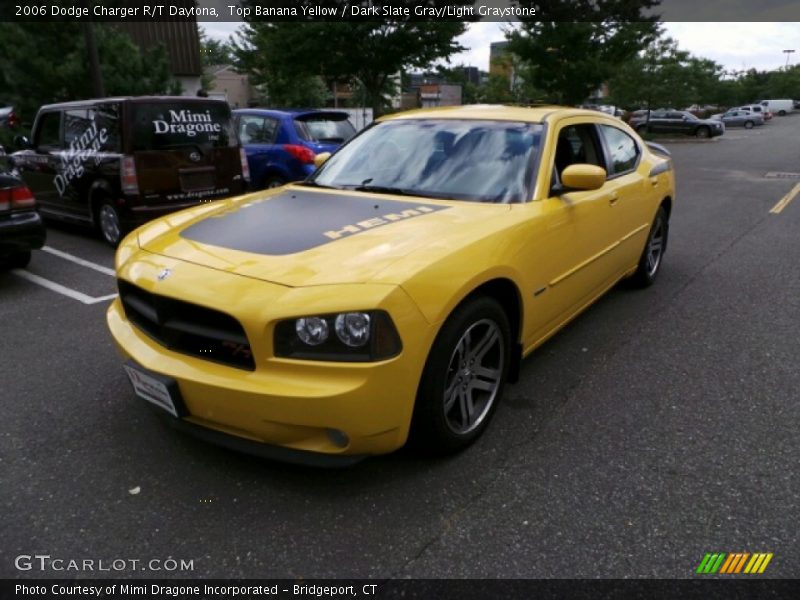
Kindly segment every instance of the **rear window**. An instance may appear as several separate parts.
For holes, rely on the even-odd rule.
[[[297,130],[301,138],[308,141],[318,142],[341,143],[346,141],[355,134],[355,129],[345,116],[324,115],[326,116],[308,116],[295,120]]]
[[[133,150],[166,150],[189,146],[198,147],[222,147],[236,145],[232,129],[230,109],[225,103],[219,102],[160,102],[151,104],[133,103],[131,109]]]

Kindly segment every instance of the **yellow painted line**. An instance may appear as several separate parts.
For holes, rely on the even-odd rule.
[[[766,555],[766,556],[758,571],[759,574],[763,573],[773,556],[773,552]]]
[[[779,200],[776,204],[769,212],[772,214],[780,214],[783,210],[800,192],[800,182],[793,187],[791,191]]]
[[[744,571],[747,575],[748,574],[750,573],[754,565],[758,559],[759,558],[759,554],[753,554],[751,559],[746,567]]]

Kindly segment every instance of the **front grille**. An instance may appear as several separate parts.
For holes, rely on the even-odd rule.
[[[120,298],[128,320],[157,342],[174,351],[211,361],[247,370],[255,370],[255,364],[250,346],[242,325],[234,318],[224,313],[178,300],[150,293],[121,279],[118,284]]]

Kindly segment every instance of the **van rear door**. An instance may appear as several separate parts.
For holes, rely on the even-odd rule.
[[[241,160],[238,143],[232,128],[230,110],[226,102],[213,100],[168,98],[163,100],[153,99],[131,102],[129,106],[128,127],[130,138],[127,145],[134,158],[139,192],[138,205],[162,205],[173,207],[242,193]]]

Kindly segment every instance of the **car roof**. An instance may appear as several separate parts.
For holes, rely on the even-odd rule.
[[[314,115],[333,115],[349,117],[347,112],[334,109],[271,109],[254,107],[250,108],[234,109],[233,114],[252,114],[266,116],[280,117],[285,116],[295,118],[299,116]]]
[[[100,103],[121,102],[125,101],[138,103],[159,102],[171,101],[172,102],[199,102],[206,103],[211,102],[228,104],[222,100],[212,98],[192,96],[118,96],[116,97],[96,98],[43,105],[39,110],[79,107]]]
[[[599,111],[551,105],[523,106],[507,105],[477,105],[470,105],[416,109],[384,116],[376,120],[431,119],[499,120],[542,123],[551,118],[563,118],[575,116],[591,117],[600,120],[614,119],[609,115]]]

